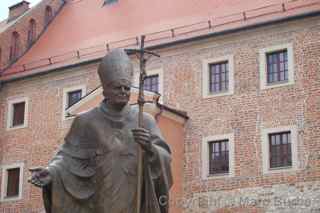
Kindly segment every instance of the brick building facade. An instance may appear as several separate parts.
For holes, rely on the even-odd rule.
[[[17,4],[10,7],[9,16],[7,19],[0,22],[0,71],[6,68],[15,62],[20,57],[31,48],[48,27],[51,21],[57,15],[64,4],[63,0],[56,1],[50,0],[42,1],[33,8],[29,8],[29,3],[25,1]]]
[[[214,32],[210,27],[214,22],[206,22],[209,26],[206,32],[191,27],[190,32],[179,37],[179,28],[169,29],[170,39],[150,44],[149,48],[160,54],[161,59],[153,58],[147,66],[148,74],[158,74],[163,104],[187,112],[189,118],[184,125],[184,140],[180,147],[184,158],[173,158],[183,165],[183,172],[174,176],[182,185],[182,196],[174,196],[170,202],[175,211],[188,213],[199,212],[318,212],[320,195],[319,145],[320,133],[320,45],[319,40],[320,36],[319,1],[294,1],[284,4],[276,4],[285,15],[281,18],[278,13],[271,14],[272,19],[263,18],[259,14],[247,24],[237,23],[226,24]],[[65,118],[65,96],[68,91],[81,90],[84,94],[94,90],[99,84],[96,72],[98,60],[109,48],[105,49],[98,55],[86,56],[83,50],[74,51],[76,57],[32,67],[24,70],[22,65],[29,58],[38,59],[39,47],[51,37],[45,33],[35,45],[40,45],[28,52],[11,67],[5,70],[0,78],[2,83],[0,94],[0,146],[1,182],[0,191],[4,193],[4,170],[21,166],[22,194],[16,200],[0,199],[0,212],[41,212],[42,208],[40,191],[27,183],[27,168],[38,165],[45,165],[61,142],[72,121]],[[27,125],[22,128],[10,128],[10,106],[23,100],[25,104]],[[72,5],[66,4],[49,34],[53,34]],[[295,13],[287,8],[302,8],[300,12]],[[242,13],[244,20],[250,18],[250,13]],[[225,158],[215,158],[216,154]],[[186,25],[183,31],[192,25]]]

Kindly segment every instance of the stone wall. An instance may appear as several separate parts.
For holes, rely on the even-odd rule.
[[[315,213],[320,211],[320,181],[315,181],[313,182],[302,182],[288,185],[286,184],[278,184],[267,187],[254,187],[237,189],[224,191],[204,192],[195,194],[192,198],[172,203],[174,205],[182,206],[187,213],[191,213],[192,212],[197,213],[218,212],[216,213],[228,212],[247,213],[251,212],[280,213]]]

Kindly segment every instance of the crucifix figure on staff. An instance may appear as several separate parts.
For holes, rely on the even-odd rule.
[[[73,212],[84,213],[168,213],[169,191],[172,184],[171,165],[171,150],[163,138],[159,129],[153,117],[143,111],[143,95],[142,91],[143,81],[140,84],[139,107],[130,105],[129,100],[133,74],[133,66],[130,59],[124,50],[117,49],[110,52],[102,59],[98,69],[98,73],[102,84],[104,99],[99,106],[75,118],[70,129],[57,153],[46,168],[40,167],[32,168],[30,182],[36,186],[42,188],[45,207],[47,213],[68,213]],[[141,79],[143,80],[146,60],[144,54],[143,44],[141,50],[135,50],[140,56],[142,74]]]

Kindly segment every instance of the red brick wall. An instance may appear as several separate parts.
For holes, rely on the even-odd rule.
[[[160,50],[161,59],[155,59],[148,68],[163,67],[164,83],[164,103],[187,111],[190,118],[185,128],[186,136],[184,146],[179,147],[184,151],[184,169],[181,175],[184,195],[184,199],[175,205],[183,205],[185,212],[212,212],[217,209],[221,212],[250,212],[276,212],[280,210],[273,206],[242,207],[223,205],[216,207],[199,202],[202,196],[222,195],[228,200],[243,194],[247,196],[257,196],[268,199],[283,193],[288,197],[298,195],[312,199],[319,195],[320,183],[319,157],[320,147],[319,141],[320,135],[320,82],[320,45],[319,41],[320,23],[319,16],[287,23],[253,29],[169,48]],[[1,165],[24,161],[26,168],[37,165],[46,165],[69,126],[69,121],[62,121],[62,92],[64,87],[86,83],[88,92],[98,86],[98,78],[95,74],[96,65],[88,65],[82,67],[5,84],[0,92],[1,114],[0,138],[2,146]],[[298,125],[299,144],[298,149],[300,161],[305,162],[309,155],[309,166],[300,168],[295,172],[262,175],[261,129],[289,125]],[[261,90],[259,84],[259,49],[284,43],[294,43],[295,81],[293,85],[271,89]],[[235,154],[235,177],[201,180],[201,140],[206,136],[224,134],[234,132]],[[201,92],[202,59],[222,56],[234,54],[235,89],[234,95],[203,99]],[[29,128],[10,131],[5,131],[6,108],[7,98],[16,96],[28,96],[30,100]],[[42,207],[39,190],[29,185],[25,179],[23,200],[11,203],[0,203],[0,211],[11,206],[18,209],[37,209]],[[188,199],[196,199],[191,204]],[[25,177],[28,173],[25,169]]]
[[[198,45],[185,45],[183,49],[171,49],[169,53],[164,52],[161,56],[169,56],[162,58],[164,68],[165,102],[173,103],[189,113],[190,119],[186,128],[184,186],[186,198],[190,198],[208,191],[218,195],[217,191],[230,190],[230,198],[237,193],[237,189],[241,188],[262,187],[270,187],[277,184],[294,185],[303,182],[319,181],[320,174],[319,165],[319,160],[309,160],[309,168],[300,167],[297,172],[279,173],[267,175],[262,175],[261,129],[281,126],[294,125],[298,126],[299,143],[298,147],[299,159],[301,163],[308,161],[308,156],[319,156],[320,147],[319,140],[320,133],[319,128],[320,112],[319,108],[320,78],[319,66],[320,62],[320,45],[319,41],[320,21],[318,16],[317,18],[276,25],[214,38],[206,43],[199,42]],[[286,43],[293,43],[294,49],[295,85],[263,90],[259,89],[259,49]],[[235,177],[229,178],[219,178],[207,181],[201,179],[201,143],[203,138],[208,136],[224,134],[234,132],[235,154]],[[235,89],[234,95],[203,99],[201,93],[202,59],[219,57],[230,54],[234,54]],[[308,191],[307,187],[302,187],[305,192],[302,196],[312,195],[317,196],[320,194]],[[187,207],[185,212],[200,212],[194,205],[194,208]],[[209,212],[209,207],[205,207],[201,212]]]
[[[10,55],[10,49],[12,37],[12,33],[16,31],[19,33],[21,42],[20,46],[21,50],[19,51],[22,55],[28,48],[28,44],[27,44],[29,25],[30,20],[33,19],[36,21],[36,37],[40,36],[41,33],[45,30],[47,26],[45,26],[44,22],[44,18],[45,10],[46,6],[51,6],[53,11],[53,15],[56,15],[60,9],[63,5],[63,0],[43,0],[43,1],[31,9],[26,13],[15,20],[9,22],[10,27],[9,27],[4,31],[0,33],[0,48],[2,52],[0,64],[0,70],[8,66],[10,63],[9,59]]]
[[[3,150],[0,157],[0,165],[6,165],[17,162],[25,162],[23,186],[23,199],[15,202],[0,202],[0,212],[6,209],[15,209],[19,212],[30,211],[35,211],[42,207],[41,195],[40,190],[27,183],[27,178],[29,175],[27,168],[38,165],[45,166],[51,158],[61,143],[63,138],[71,123],[72,120],[62,121],[62,106],[63,88],[81,84],[87,85],[87,91],[91,91],[97,86],[98,76],[91,73],[96,73],[96,64],[89,66],[85,66],[80,69],[71,70],[64,72],[50,74],[45,76],[32,78],[6,85],[1,90],[0,95],[1,111],[5,110],[5,114],[1,113],[0,139]],[[29,119],[27,128],[8,131],[6,131],[7,107],[7,99],[11,97],[19,97],[22,96],[29,96]]]
[[[9,18],[7,19],[12,20],[18,17],[23,14],[23,13],[29,9],[29,4],[26,2],[22,2],[24,3],[19,4],[19,6],[15,6],[15,7],[9,9]]]

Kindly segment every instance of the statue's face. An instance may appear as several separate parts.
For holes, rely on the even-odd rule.
[[[119,109],[123,108],[129,101],[130,95],[130,88],[131,82],[129,82],[126,80],[118,80],[106,85],[105,84],[104,95],[107,100],[108,104]]]

